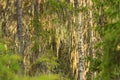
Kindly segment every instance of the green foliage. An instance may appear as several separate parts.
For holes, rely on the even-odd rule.
[[[103,38],[104,45],[102,45],[104,52],[103,51],[102,65],[101,63],[102,69],[102,77],[106,78],[105,79],[105,80],[109,80],[116,77],[120,76],[120,73],[117,75],[112,74],[117,71],[114,71],[117,65],[118,67],[119,63],[117,59],[116,61],[116,56],[117,58],[120,54],[119,51],[120,53],[120,51],[117,50],[117,47],[119,43],[119,38],[120,30],[119,26],[118,26],[114,24],[111,28],[111,26],[105,26],[109,28],[107,30],[106,28],[104,39]],[[114,30],[113,28],[114,26]]]
[[[23,77],[19,76],[15,76],[15,79],[13,80],[71,80],[69,79],[64,77],[63,78],[61,74],[41,74],[38,76],[31,77],[29,76],[25,76]]]
[[[69,19],[70,23],[72,19],[71,19],[75,12],[77,12],[77,10],[73,7],[74,6],[70,4],[63,0],[64,1],[51,0],[47,0],[46,2],[45,0],[43,7],[44,5],[44,11],[39,14],[34,16],[34,18],[32,22],[32,27],[34,28],[34,32],[33,36],[36,36],[32,38],[34,38],[34,42],[33,46],[32,51],[36,53],[36,54],[40,54],[40,57],[34,61],[33,65],[41,64],[40,63],[46,64],[45,65],[49,71],[53,71],[53,69],[59,66],[58,61],[57,63],[56,52],[56,36],[59,36],[57,35],[56,34],[56,29],[57,29],[56,27],[52,27],[52,29],[44,30],[43,28],[45,27],[42,25],[42,21],[39,21],[39,20],[42,20],[41,17],[45,17],[49,15],[52,20],[51,19],[52,25],[53,25],[57,23],[58,24],[54,26],[66,25],[64,23],[68,21]],[[67,63],[64,63],[64,60],[62,60],[61,63],[64,64],[65,64]],[[67,66],[68,65],[64,66],[68,69],[66,70],[69,71],[68,67]],[[39,48],[41,48],[41,52],[39,52]],[[66,51],[68,50],[64,51],[64,52],[68,52]],[[38,21],[38,16],[39,18],[39,19]],[[62,67],[64,67],[63,65]],[[47,43],[49,44],[46,44]]]
[[[50,13],[51,12],[52,13],[60,11],[60,12],[63,11],[66,9],[67,9],[71,11],[75,9],[75,8],[71,6],[73,5],[71,5],[65,1],[59,1],[53,0],[49,0],[45,3],[48,5]],[[63,13],[64,12],[62,12],[62,13]]]
[[[65,2],[67,1],[62,0],[64,1],[50,0],[48,0],[45,2],[46,10],[44,13],[44,15],[54,15],[55,18],[53,20],[55,23],[57,20],[58,23],[63,24],[67,21],[71,20],[71,16],[72,16],[78,12],[79,11],[72,6],[74,5],[70,5],[72,4]]]
[[[0,49],[2,53],[0,56],[0,80],[2,79],[7,80],[13,80],[15,75],[15,74],[19,72],[20,67],[18,63],[19,60],[20,62],[20,57],[18,55],[14,54],[13,54],[9,51],[6,52],[6,50],[3,43],[0,43]]]
[[[98,51],[96,54],[96,58],[95,58],[91,60],[92,66],[91,71],[96,72],[97,72],[98,75],[96,76],[96,80],[119,80],[120,78],[120,70],[119,72],[120,66],[119,60],[120,56],[120,51],[118,47],[119,47],[120,41],[120,24],[119,22],[120,18],[117,16],[120,16],[119,12],[117,11],[119,11],[118,6],[119,1],[118,0],[114,1],[106,0],[99,1],[101,0],[93,0],[99,8],[100,10],[100,8],[104,9],[102,13],[103,14],[101,15],[105,15],[104,17],[102,16],[102,20],[103,19],[105,19],[106,17],[107,21],[108,22],[104,23],[104,20],[103,21],[104,25],[101,25],[101,23],[98,27],[99,29],[97,30],[102,30],[98,32],[100,32],[101,40],[103,40],[99,43],[101,44],[96,45],[96,47]],[[101,17],[100,15],[97,17]],[[98,70],[95,69],[99,68],[98,69]]]
[[[15,54],[13,54],[9,51],[6,51],[8,52],[4,54],[3,52],[0,56],[0,80],[4,79],[5,80],[70,80],[64,77],[62,76],[64,75],[58,74],[40,74],[39,76],[29,77],[31,76],[26,76],[24,77],[19,75],[20,65],[18,63],[21,59],[19,55]],[[47,67],[50,69],[52,69],[56,66],[58,66],[58,63],[56,63],[57,58],[56,60],[56,58],[51,56],[52,55],[49,55],[45,56],[47,55],[42,55],[42,57],[38,59],[37,58],[36,64],[42,62],[47,63]],[[1,47],[0,49],[4,51],[6,50],[4,46],[4,44],[0,43],[0,47]]]
[[[48,54],[41,55],[41,57],[40,58],[36,60],[34,64],[44,63],[46,67],[49,71],[53,71],[55,67],[56,68],[59,64],[57,62],[57,58],[55,56],[54,57],[52,53],[48,53]]]

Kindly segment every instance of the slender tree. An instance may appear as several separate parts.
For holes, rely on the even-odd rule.
[[[22,0],[17,0],[17,32],[19,43],[19,52],[22,58],[21,65],[22,70],[22,74],[24,74],[24,61],[23,63],[24,56],[24,52],[23,39],[23,32],[22,19]]]
[[[78,80],[83,80],[84,76],[83,77],[84,71],[84,66],[85,68],[84,62],[84,58],[83,45],[83,26],[84,28],[83,20],[84,16],[82,14],[84,13],[80,12],[77,14],[76,23],[77,25],[78,23],[77,27],[78,25],[78,35],[79,33],[78,40],[78,47],[79,61],[79,65],[78,76]],[[82,4],[82,0],[81,1],[77,0],[74,1],[75,7],[77,9],[83,6]]]

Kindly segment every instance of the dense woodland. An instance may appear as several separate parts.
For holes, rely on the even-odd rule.
[[[0,0],[0,80],[120,80],[120,0]]]

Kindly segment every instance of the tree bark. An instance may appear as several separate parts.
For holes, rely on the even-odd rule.
[[[85,66],[84,61],[85,63],[84,59],[84,55],[83,46],[84,46],[83,41],[83,35],[84,21],[84,16],[82,12],[79,12],[77,16],[76,21],[78,25],[78,50],[79,58],[79,62],[78,69],[79,67],[78,72],[78,80],[84,80],[84,72]],[[83,6],[82,4],[82,0],[81,1],[77,0],[75,0],[74,3],[76,9],[78,9]]]
[[[23,32],[22,19],[22,0],[17,0],[17,32],[19,44],[19,52],[22,58],[21,64],[22,72],[23,76],[24,74],[24,61],[23,63],[24,57],[24,52],[23,39]]]
[[[87,73],[89,72],[89,68],[86,68],[90,66],[90,62],[88,62],[85,60],[86,56],[90,56],[93,57],[93,51],[94,53],[93,44],[93,32],[92,28],[93,26],[93,22],[92,7],[92,1],[90,0],[89,1],[83,0],[75,0],[75,7],[79,9],[80,9],[82,10],[78,13],[76,21],[78,25],[78,35],[79,33],[78,41],[78,45],[79,61],[79,69],[78,76],[78,80],[86,80],[87,78]]]

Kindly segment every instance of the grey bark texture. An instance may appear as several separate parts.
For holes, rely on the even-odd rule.
[[[79,33],[78,42],[78,49],[79,59],[79,63],[78,68],[79,66],[78,75],[78,80],[84,80],[84,75],[83,77],[84,73],[84,66],[85,68],[84,61],[85,63],[84,59],[84,55],[83,46],[84,46],[83,41],[83,34],[82,36],[83,32],[84,24],[84,18],[83,20],[84,16],[83,17],[82,12],[79,12],[77,15],[76,21],[78,25],[78,35]],[[78,9],[83,5],[81,3],[83,2],[79,0],[74,0],[74,4],[76,9]]]
[[[23,63],[24,57],[24,52],[23,39],[23,32],[22,19],[22,0],[17,0],[17,32],[19,44],[19,52],[22,58],[21,63],[22,73],[24,76],[24,61]]]

